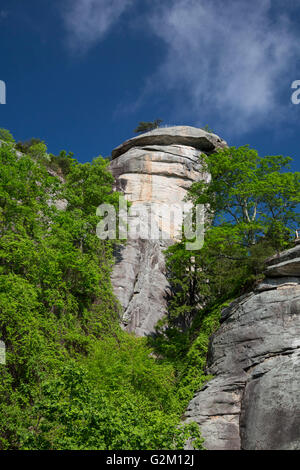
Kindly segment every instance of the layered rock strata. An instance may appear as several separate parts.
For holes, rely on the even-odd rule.
[[[259,450],[300,449],[300,263],[300,244],[295,247],[267,260],[267,278],[252,292],[238,299],[222,312],[221,327],[211,339],[208,357],[208,372],[215,376],[202,390],[198,392],[188,406],[185,417],[185,421],[196,421],[201,428],[207,449],[244,449]]]
[[[156,224],[160,236],[156,238],[152,236],[148,237],[143,234],[129,237],[125,246],[117,253],[116,262],[112,276],[112,281],[115,292],[123,308],[124,314],[122,319],[124,328],[139,335],[147,335],[152,333],[157,322],[165,315],[169,290],[165,269],[164,249],[175,241],[181,228],[182,219],[179,212],[175,211],[170,222],[170,230],[165,229],[164,222],[168,218],[167,209],[181,205],[188,189],[193,182],[202,178],[207,180],[208,176],[201,169],[198,157],[203,153],[209,153],[226,146],[226,142],[215,135],[186,125],[159,129],[140,135],[127,141],[113,151],[110,169],[116,180],[116,190],[120,191],[131,204],[131,213],[145,207],[152,211],[153,217],[142,221],[143,228],[153,228]],[[129,226],[133,226],[136,222],[133,217],[129,217]]]

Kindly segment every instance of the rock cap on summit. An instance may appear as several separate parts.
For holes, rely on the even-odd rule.
[[[129,139],[116,148],[112,152],[112,159],[114,159],[128,151],[131,148],[152,144],[153,145],[170,145],[177,144],[190,146],[205,152],[212,152],[218,148],[223,148],[227,146],[227,142],[222,139],[217,135],[206,131],[202,129],[189,126],[174,126],[170,127],[162,127],[134,137]]]

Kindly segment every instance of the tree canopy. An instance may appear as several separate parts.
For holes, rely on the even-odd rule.
[[[200,156],[203,170],[210,174],[209,181],[194,182],[189,191],[189,198],[195,206],[202,203],[206,209],[206,221],[204,246],[201,250],[189,252],[185,251],[185,241],[169,248],[167,252],[167,263],[170,281],[173,288],[173,295],[169,304],[169,320],[184,329],[189,327],[199,312],[217,302],[239,295],[252,286],[256,279],[263,278],[264,260],[269,256],[292,245],[295,231],[300,222],[299,208],[300,200],[300,172],[288,172],[291,158],[282,156],[272,156],[260,157],[256,150],[245,146],[238,148],[232,147],[223,149],[213,154]]]
[[[204,247],[200,250],[186,251],[185,240],[172,246],[166,251],[167,271],[172,291],[168,304],[168,316],[157,325],[157,333],[150,338],[137,338],[119,328],[120,307],[114,295],[110,280],[117,241],[100,240],[95,236],[99,219],[95,213],[99,204],[108,203],[117,207],[119,194],[113,191],[113,178],[107,167],[109,162],[99,156],[90,163],[80,164],[72,153],[62,152],[57,156],[49,155],[43,142],[31,141],[22,155],[16,152],[14,140],[10,133],[2,132],[6,144],[0,147],[0,338],[6,344],[7,364],[0,364],[0,449],[101,449],[118,450],[183,449],[186,439],[192,439],[195,447],[204,448],[197,424],[180,425],[182,413],[193,395],[208,379],[205,368],[210,335],[218,328],[221,309],[237,296],[252,289],[254,283],[264,278],[264,258],[292,245],[295,228],[299,228],[300,174],[289,172],[290,158],[281,156],[259,157],[258,152],[246,146],[226,148],[214,154],[200,156],[203,170],[210,174],[210,180],[197,182],[191,186],[188,196],[193,205],[204,204],[206,208],[206,229]],[[61,200],[65,203],[62,209],[58,209]]]
[[[135,130],[134,132],[137,133],[141,133],[146,132],[159,128],[162,122],[164,122],[160,119],[157,119],[152,122],[145,122],[141,121],[138,126]]]
[[[300,216],[296,209],[300,201],[300,172],[286,172],[290,167],[291,157],[273,156],[260,157],[257,151],[246,146],[238,148],[232,147],[224,149],[212,155],[202,157],[203,168],[211,175],[211,179],[208,183],[203,181],[194,183],[190,191],[190,196],[195,204],[205,204],[208,218],[213,220],[213,226],[223,227],[241,237],[240,241],[247,247],[266,237],[278,244],[278,248],[284,248],[284,239],[288,244],[291,234],[300,223]]]
[[[182,401],[179,391],[180,387],[174,364],[168,360],[156,359],[145,338],[136,338],[119,327],[120,308],[112,290],[110,275],[114,261],[113,252],[115,242],[96,238],[96,229],[99,219],[95,212],[101,203],[117,204],[119,195],[113,191],[113,178],[107,167],[109,162],[99,156],[90,163],[80,164],[74,157],[61,153],[61,159],[68,158],[68,169],[63,178],[48,170],[50,163],[46,149],[41,142],[31,144],[23,155],[17,154],[12,142],[0,147],[0,338],[6,344],[6,364],[0,364],[0,449],[47,450],[58,449],[73,450],[106,449],[110,450],[182,449],[187,438],[195,438],[195,446],[203,447],[197,425],[180,425],[180,417],[194,390],[190,387]],[[58,203],[64,200],[64,209],[58,209]]]

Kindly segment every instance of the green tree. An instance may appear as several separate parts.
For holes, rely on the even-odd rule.
[[[47,153],[47,148],[45,144],[41,142],[39,143],[34,144],[28,148],[28,154],[34,159],[44,161],[45,163],[49,163],[50,161],[50,157]]]
[[[256,151],[246,146],[237,149],[233,147],[219,151],[215,154],[201,157],[202,168],[211,174],[209,182],[201,181],[193,184],[189,192],[189,197],[194,204],[204,204],[206,208],[206,229],[204,245],[201,250],[189,251],[185,249],[185,240],[166,249],[167,272],[171,287],[172,294],[169,299],[167,317],[158,323],[156,335],[150,340],[158,356],[166,358],[174,365],[177,378],[177,386],[176,395],[182,402],[187,403],[193,391],[199,389],[209,378],[205,370],[210,337],[219,326],[221,311],[234,299],[253,288],[253,284],[264,277],[264,260],[275,252],[291,245],[294,229],[299,223],[298,205],[300,201],[300,174],[287,171],[291,159],[280,156],[269,156],[261,158]]]
[[[18,156],[12,144],[0,147],[0,331],[7,348],[7,364],[0,366],[0,449],[113,449],[183,449],[186,438],[194,438],[196,447],[203,448],[197,425],[180,426],[180,418],[187,400],[192,397],[192,387],[185,391],[185,400],[181,400],[177,392],[176,369],[171,361],[156,358],[145,338],[137,338],[121,330],[119,323],[119,306],[114,296],[110,280],[113,263],[113,242],[96,238],[96,227],[99,219],[96,215],[96,208],[103,203],[117,204],[119,195],[113,191],[113,178],[107,167],[109,162],[99,157],[91,163],[79,164],[73,157],[65,179],[52,176],[47,169],[48,162],[41,158],[35,143],[23,156]],[[58,210],[55,203],[63,198],[67,203],[64,210]]]
[[[141,133],[146,132],[159,128],[162,122],[163,122],[161,119],[157,119],[152,122],[140,122],[138,126],[135,130],[134,132],[137,133]]]
[[[13,137],[11,133],[7,130],[2,128],[0,128],[0,141],[3,141],[9,143],[13,143],[15,142]]]
[[[213,130],[207,125],[205,125],[202,129],[207,132],[209,133],[213,133]]]
[[[213,219],[213,226],[226,227],[226,231],[232,229],[233,237],[238,237],[242,245],[248,247],[263,238],[267,237],[275,242],[280,239],[279,248],[283,248],[289,241],[289,237],[299,223],[300,217],[296,210],[300,200],[300,172],[293,173],[285,171],[290,167],[291,157],[273,156],[260,157],[256,150],[245,146],[238,148],[230,147],[208,156],[202,158],[203,167],[211,176],[211,182],[202,181],[193,184],[190,193],[192,199],[195,204],[205,204],[209,220]]]
[[[202,168],[211,175],[210,181],[200,181],[193,184],[188,194],[194,205],[203,204],[206,208],[206,229],[204,247],[199,251],[185,251],[183,242],[172,247],[167,251],[167,263],[173,294],[169,304],[169,323],[182,328],[189,327],[198,313],[205,307],[238,295],[249,289],[255,280],[263,275],[265,258],[291,245],[295,229],[299,224],[300,219],[297,207],[300,202],[300,173],[287,172],[291,160],[289,157],[273,156],[260,157],[256,151],[246,146],[238,148],[226,148],[214,154],[201,157]]]
[[[32,138],[26,141],[21,141],[17,142],[16,147],[17,150],[25,154],[28,153],[29,149],[33,146],[39,144],[44,143],[41,139],[37,138]]]
[[[65,176],[70,172],[72,164],[72,162],[74,159],[74,155],[72,152],[68,152],[68,153],[64,150],[57,155],[50,154],[50,163],[49,167],[53,169],[55,171],[59,173],[62,173],[63,176]]]

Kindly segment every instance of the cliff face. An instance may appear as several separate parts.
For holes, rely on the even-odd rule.
[[[127,141],[113,151],[110,168],[116,179],[116,189],[124,194],[125,198],[132,203],[133,210],[143,206],[151,207],[155,215],[151,225],[156,224],[160,232],[164,231],[161,214],[158,213],[160,207],[167,206],[171,207],[182,202],[190,185],[201,178],[208,178],[208,175],[202,172],[198,159],[201,153],[212,152],[219,148],[226,146],[226,142],[215,135],[196,128],[185,126],[177,126],[166,128],[158,129],[136,137]],[[163,251],[169,244],[173,242],[181,226],[181,219],[175,215],[172,224],[172,229],[167,237],[162,240],[144,238],[143,235],[129,238],[126,245],[122,248],[118,254],[112,277],[112,282],[116,295],[120,301],[124,311],[123,322],[125,328],[139,335],[145,335],[153,332],[155,324],[166,312],[167,297],[169,289],[165,271],[165,265]],[[132,216],[129,220],[129,226],[135,224]],[[144,224],[149,224],[148,219]]]
[[[191,400],[186,413],[185,421],[196,421],[200,425],[207,449],[300,449],[300,244],[296,247],[268,260],[267,277],[254,291],[238,299],[222,312],[222,323],[220,328],[212,338],[208,358],[208,372],[216,376]]]

